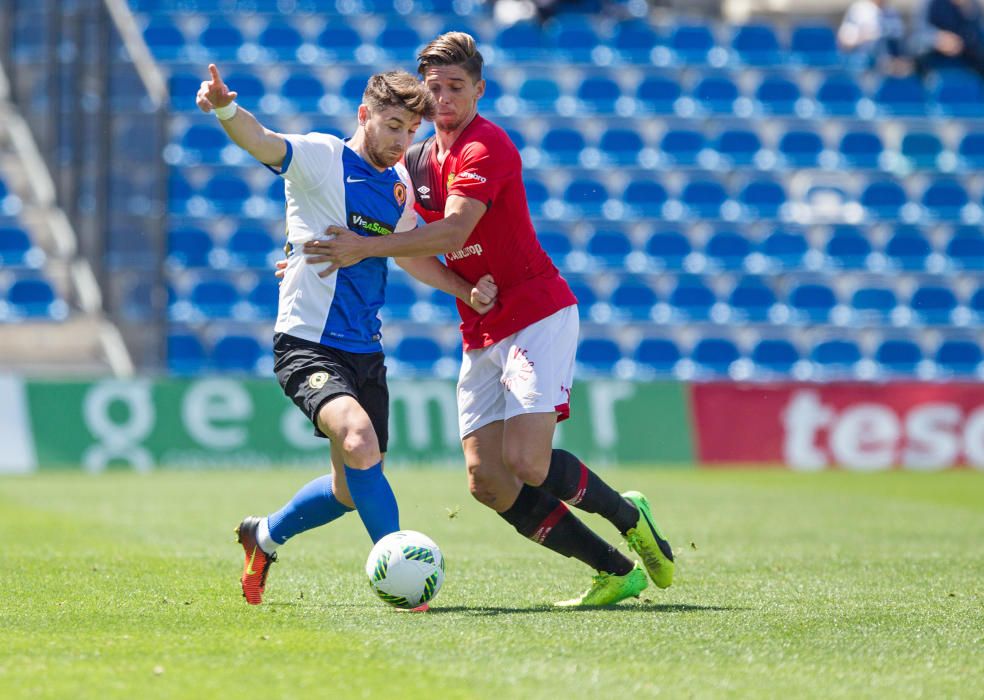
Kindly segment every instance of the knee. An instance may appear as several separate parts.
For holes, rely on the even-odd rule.
[[[372,429],[354,429],[346,432],[342,439],[341,447],[344,454],[346,466],[357,469],[366,469],[380,462],[381,458],[378,445],[378,441]]]
[[[531,459],[528,455],[519,453],[513,454],[506,453],[504,456],[505,465],[514,476],[524,483],[536,486],[542,484],[546,477],[548,465],[540,463],[536,460]]]
[[[468,464],[467,466],[469,491],[473,498],[487,507],[494,507],[497,501],[497,496],[494,480],[488,478],[483,471],[480,464]]]

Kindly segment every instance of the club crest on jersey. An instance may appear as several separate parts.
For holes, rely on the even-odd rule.
[[[449,189],[450,188],[456,176],[456,172],[451,172],[448,177],[446,185]]]
[[[329,378],[329,373],[322,371],[310,375],[307,382],[310,388],[317,390],[325,386]]]
[[[394,196],[397,200],[398,204],[402,206],[406,201],[407,197],[407,193],[406,186],[401,182],[397,182],[394,186]]]

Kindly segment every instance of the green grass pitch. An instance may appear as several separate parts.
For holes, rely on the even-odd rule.
[[[603,472],[614,486],[645,491],[678,556],[677,580],[667,592],[650,587],[639,600],[601,611],[553,610],[549,604],[577,593],[590,582],[587,569],[523,540],[495,516],[470,500],[459,470],[392,469],[404,527],[425,531],[442,546],[448,561],[448,577],[431,614],[394,613],[372,595],[361,572],[370,544],[355,514],[289,542],[272,571],[262,607],[247,607],[237,586],[243,558],[231,532],[243,515],[274,510],[314,473],[301,471],[112,473],[96,477],[58,473],[0,479],[0,692],[3,698],[420,698],[470,698],[817,697],[984,697],[984,473],[801,474],[774,471],[710,472],[620,469]],[[614,528],[591,516],[589,522],[615,541]]]

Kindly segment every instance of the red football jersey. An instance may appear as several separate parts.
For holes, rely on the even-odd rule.
[[[473,283],[489,272],[499,289],[498,303],[487,314],[481,315],[458,300],[464,349],[486,347],[566,307],[577,303],[575,296],[538,241],[530,217],[522,176],[522,163],[520,154],[503,129],[477,114],[452,146],[443,163],[438,162],[435,136],[409,148],[405,160],[415,191],[417,212],[429,223],[443,218],[446,200],[452,194],[481,201],[488,207],[461,250],[445,255],[446,265],[465,279]]]

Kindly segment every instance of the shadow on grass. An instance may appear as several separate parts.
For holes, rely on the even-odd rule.
[[[487,616],[517,614],[550,613],[573,613],[590,612],[602,610],[625,614],[656,613],[678,613],[721,612],[746,610],[750,608],[738,607],[709,606],[685,604],[663,604],[643,602],[608,606],[580,608],[576,607],[562,608],[550,605],[540,605],[525,607],[446,606],[436,606],[431,608],[427,614],[465,613],[477,616]]]

